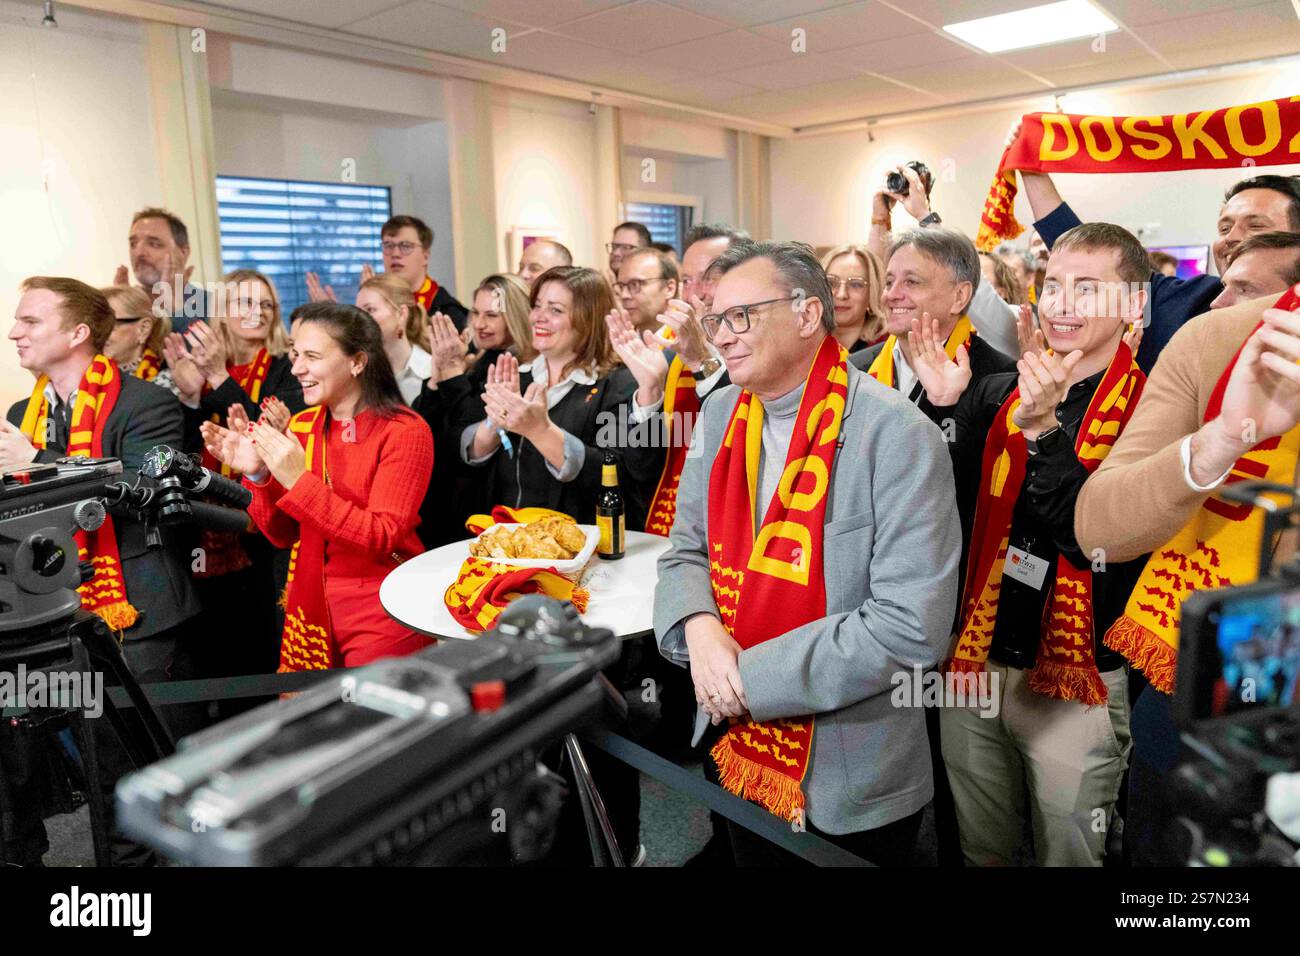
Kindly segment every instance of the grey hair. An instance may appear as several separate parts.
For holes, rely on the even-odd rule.
[[[796,296],[801,293],[804,300],[819,299],[823,306],[821,325],[827,333],[833,333],[835,326],[833,299],[826,274],[812,247],[804,243],[791,241],[747,241],[735,242],[713,262],[709,269],[724,274],[754,259],[763,258],[772,263],[779,277]]]
[[[981,279],[981,268],[977,251],[972,241],[960,232],[942,226],[913,229],[899,234],[890,245],[888,252],[888,260],[902,247],[911,246],[946,269],[955,283],[969,282],[971,286],[971,299],[979,287]],[[962,308],[969,308],[969,299]]]

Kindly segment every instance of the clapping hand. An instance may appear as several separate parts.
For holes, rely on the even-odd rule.
[[[1029,439],[1037,438],[1038,434],[1056,424],[1055,411],[1068,392],[1071,373],[1083,356],[1082,350],[1074,350],[1064,357],[1047,351],[1037,354],[1028,351],[1017,364],[1019,372],[1019,402],[1013,414],[1013,421]]]
[[[1037,325],[1037,321],[1032,308],[1027,302],[1019,306],[1016,327],[1016,333],[1019,350],[1022,355],[1028,352],[1039,354],[1046,350],[1046,345],[1042,334]]]
[[[6,467],[28,463],[35,461],[37,449],[21,429],[4,419],[0,419],[0,467]]]
[[[700,321],[706,310],[699,296],[691,295],[688,302],[681,299],[670,299],[666,311],[657,316],[660,322],[672,329],[677,339],[672,346],[687,368],[696,369],[712,355]]]
[[[605,318],[612,345],[637,382],[638,386],[635,401],[643,407],[654,405],[663,399],[665,381],[668,373],[668,363],[662,350],[656,343],[653,335],[648,331],[637,332],[627,312],[616,308],[608,313]]]
[[[204,375],[195,362],[185,341],[178,332],[167,333],[163,347],[165,359],[181,397],[188,404],[196,404],[200,398],[205,381]]]
[[[279,432],[286,432],[292,415],[288,407],[282,400],[275,396],[270,396],[261,403],[261,419]],[[231,405],[232,412],[237,407],[243,413],[243,406]]]
[[[430,318],[430,334],[434,362],[438,370],[437,381],[443,381],[465,373],[468,364],[467,359],[472,332],[468,325],[463,332],[458,333],[452,320],[442,312],[435,312]]]
[[[229,418],[231,427],[225,427],[206,420],[199,425],[206,450],[215,458],[235,471],[244,474],[253,474],[264,469],[264,462],[251,440],[246,417],[241,406],[231,406],[239,408],[240,416],[243,416],[242,427],[236,427],[237,417],[232,414]]]
[[[322,284],[317,273],[309,271],[305,273],[306,289],[310,302],[338,302],[337,298],[332,286]],[[363,266],[363,281],[365,279]]]
[[[253,446],[277,482],[288,491],[307,470],[304,449],[296,438],[278,431],[270,423],[260,420],[252,425],[251,433]]]
[[[923,313],[920,321],[912,320],[912,328],[903,344],[904,351],[930,402],[938,408],[954,405],[969,385],[972,376],[967,347],[963,345],[957,349],[955,360],[948,357],[944,341],[939,337],[938,323],[930,318],[929,313]]]
[[[215,389],[229,376],[226,366],[227,352],[224,339],[203,321],[194,321],[182,335],[189,348],[189,352],[195,364],[209,386]]]

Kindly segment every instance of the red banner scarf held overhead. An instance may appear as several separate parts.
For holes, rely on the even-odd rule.
[[[732,412],[723,441],[711,469],[709,484],[708,539],[712,591],[723,625],[744,650],[826,616],[823,529],[833,463],[847,396],[847,353],[832,336],[826,336],[816,354],[804,388],[781,478],[757,528],[755,520],[764,408],[760,398],[743,390]],[[798,819],[806,802],[801,785],[810,765],[814,720],[810,716],[758,722],[747,716],[733,722],[711,751],[723,787],[786,820]]]
[[[982,251],[992,251],[1001,241],[1013,239],[1024,230],[1013,214],[1017,187],[1015,171],[1090,173],[1134,173],[1234,167],[1248,174],[1250,167],[1300,163],[1300,95],[1239,106],[1160,116],[1109,116],[1049,113],[1035,113],[1024,116],[1018,137],[1005,151],[983,209],[976,245]]]
[[[130,604],[121,563],[113,518],[111,513],[95,532],[77,530],[75,534],[79,561],[90,561],[94,571],[92,579],[78,588],[83,607],[99,616],[118,634],[136,623],[139,612]],[[104,457],[103,437],[104,429],[120,395],[122,379],[118,366],[103,354],[97,354],[91,362],[79,383],[69,425],[66,457]],[[54,433],[45,392],[49,379],[43,375],[36,382],[20,428],[37,449],[46,449]]]
[[[1018,387],[1000,408],[986,442],[963,601],[962,627],[951,659],[945,663],[945,672],[982,673],[992,646],[1004,570],[1015,507],[1026,475],[1027,451],[1024,435],[1012,418],[1021,401]],[[1076,568],[1066,557],[1057,555],[1050,598],[1045,603],[1035,666],[1028,676],[1030,689],[1045,696],[1093,705],[1106,701],[1107,692],[1096,666],[1092,568]],[[1145,383],[1145,376],[1134,361],[1130,348],[1122,342],[1093,394],[1075,442],[1075,457],[1090,475],[1104,460],[1133,412]]]
[[[332,634],[324,580],[325,536],[305,522],[300,522],[300,540],[292,548],[284,601],[285,613],[279,673],[336,667],[338,656]],[[291,418],[288,431],[304,446],[307,470],[329,485],[328,471],[325,458],[329,413],[324,406],[315,406],[298,413]]]

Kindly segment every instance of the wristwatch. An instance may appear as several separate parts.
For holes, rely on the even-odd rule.
[[[919,220],[918,225],[921,227],[926,227],[937,224],[941,224],[942,220],[937,212],[932,211],[926,216]]]
[[[1036,439],[1025,438],[1026,446],[1030,455],[1036,455],[1046,451],[1050,451],[1061,432],[1060,426],[1056,425],[1041,432]]]
[[[721,360],[710,355],[692,374],[698,382],[708,378],[717,372],[722,364]]]

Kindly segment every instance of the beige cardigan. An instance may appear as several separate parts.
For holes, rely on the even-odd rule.
[[[1184,439],[1201,427],[1211,394],[1226,366],[1278,296],[1271,296],[1199,315],[1181,328],[1162,351],[1134,413],[1107,458],[1084,485],[1078,497],[1075,515],[1076,538],[1085,554],[1101,547],[1110,562],[1128,561],[1156,549],[1175,536],[1210,493],[1196,492],[1185,482],[1180,447]],[[1276,556],[1282,560],[1295,551],[1294,542],[1282,542]]]

